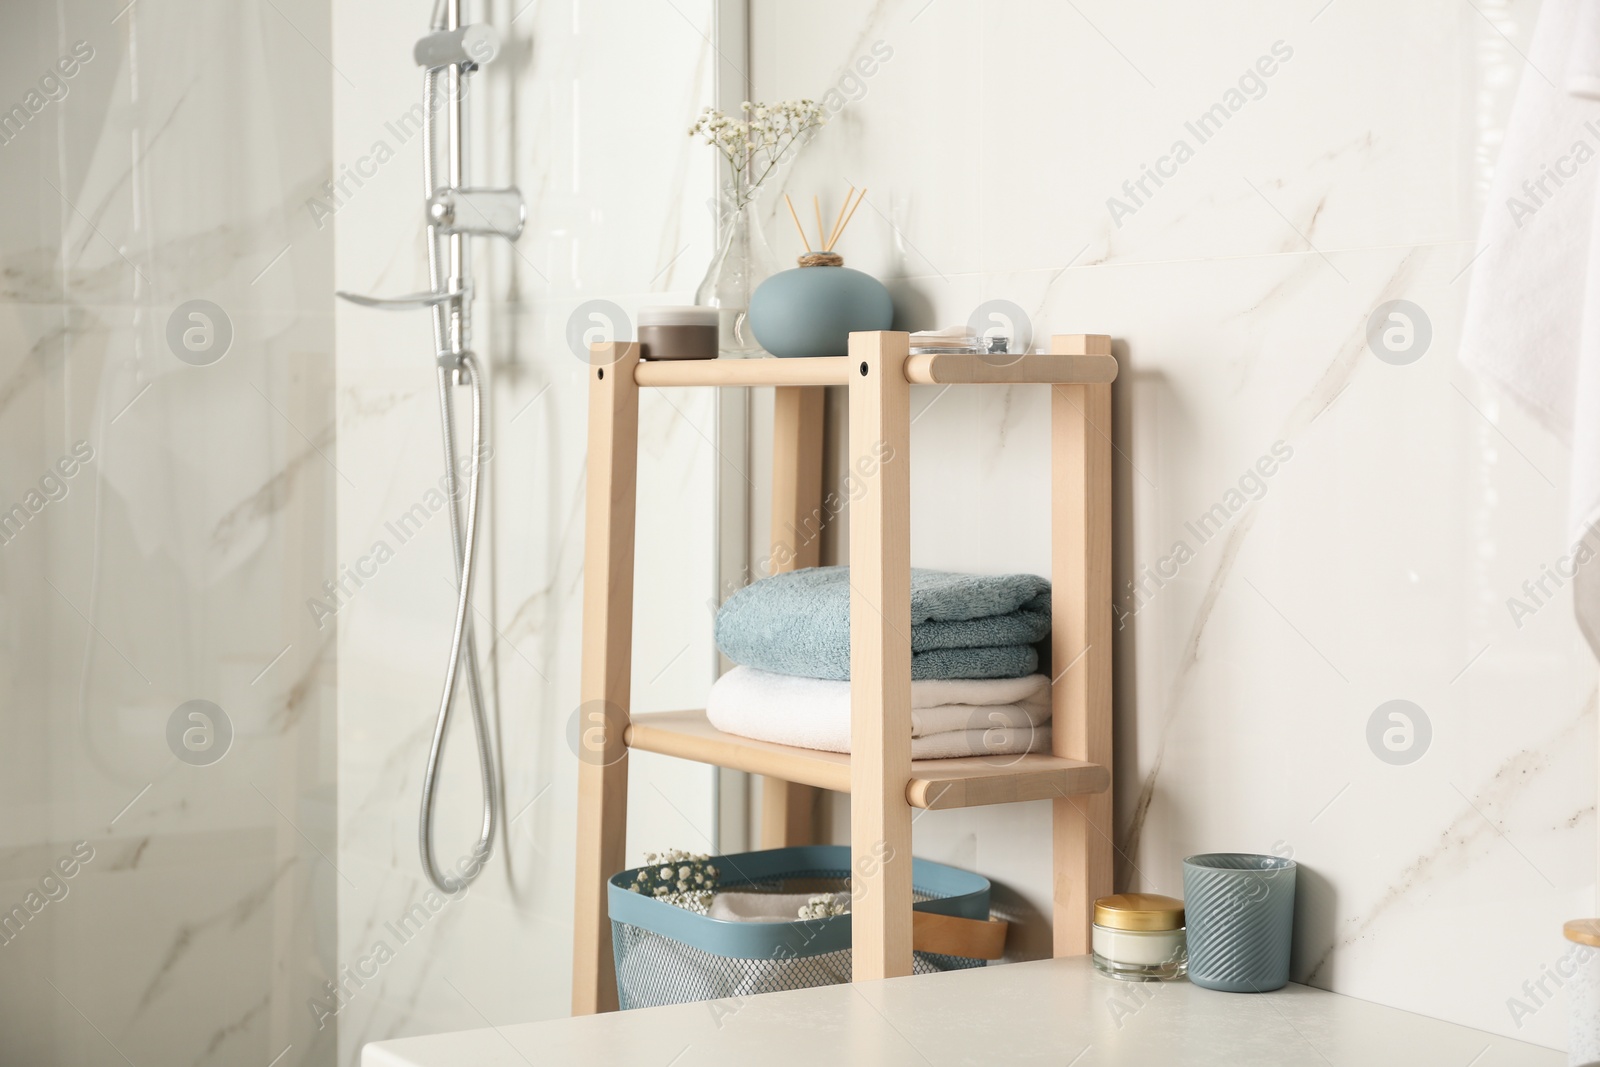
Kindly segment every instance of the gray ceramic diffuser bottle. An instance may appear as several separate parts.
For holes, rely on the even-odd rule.
[[[814,252],[789,198],[784,196],[808,252],[799,258],[799,267],[773,275],[759,286],[750,299],[748,322],[755,337],[765,350],[778,357],[818,357],[847,355],[849,333],[890,330],[894,309],[887,289],[873,276],[843,266],[844,258],[832,250],[855,211],[850,202],[853,186],[830,233],[823,232],[820,207],[816,207],[820,250]],[[854,203],[857,208],[866,194],[863,188]]]
[[[868,274],[843,266],[843,257],[833,253],[815,253],[800,257],[801,266],[774,275],[760,285],[750,300],[749,321],[755,336],[765,350],[779,357],[841,356],[848,354],[848,335],[853,332],[889,330],[894,316],[889,292],[879,281]]]

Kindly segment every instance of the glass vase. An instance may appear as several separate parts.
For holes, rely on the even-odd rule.
[[[696,305],[718,308],[719,314],[718,347],[720,356],[726,358],[745,358],[763,355],[763,350],[749,328],[748,317],[751,296],[756,288],[776,271],[776,260],[765,238],[754,196],[731,193],[720,200],[718,214],[718,249],[695,295]]]

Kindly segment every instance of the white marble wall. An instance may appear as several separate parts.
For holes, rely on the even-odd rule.
[[[1036,332],[1106,332],[1118,338],[1117,457],[1119,585],[1117,823],[1121,887],[1181,893],[1181,857],[1204,850],[1294,851],[1303,881],[1294,976],[1315,985],[1554,1046],[1565,1042],[1564,1004],[1524,989],[1564,952],[1559,924],[1595,907],[1595,669],[1561,596],[1518,628],[1505,601],[1563,552],[1563,451],[1456,362],[1454,350],[1486,184],[1538,7],[1534,2],[1389,4],[1359,0],[1211,5],[1013,0],[889,0],[873,5],[753,0],[752,73],[757,98],[818,97],[836,87],[846,105],[788,182],[793,193],[837,197],[849,182],[872,190],[840,248],[851,263],[890,280],[903,329],[962,323],[982,301],[1004,297],[1025,309]],[[1047,403],[1035,390],[917,390],[914,432],[914,562],[935,568],[1046,570]],[[916,823],[918,851],[998,878],[1013,910],[1048,909],[1048,807],[928,813]],[[1433,327],[1432,347],[1410,366],[1383,363],[1366,346],[1365,322],[1379,303],[1403,297],[1423,307]],[[1412,765],[1385,764],[1366,743],[1368,717],[1390,699],[1415,701],[1432,722],[1431,748]],[[1204,544],[1186,530],[1280,440],[1293,456]],[[1186,129],[1277,46],[1277,60],[1204,144]],[[1135,202],[1121,189],[1183,138],[1195,151]],[[1184,540],[1194,552],[1173,578],[1136,596],[1127,588]],[[1022,955],[1048,952],[1042,920],[1023,936]],[[880,41],[893,55],[857,68]],[[1112,214],[1113,195],[1137,209]]]
[[[81,439],[95,455],[0,553],[0,721],[0,909],[18,904],[81,838],[96,854],[0,953],[0,1062],[351,1063],[364,1040],[566,1013],[575,770],[565,731],[576,704],[586,368],[566,347],[567,319],[585,300],[686,301],[709,255],[711,157],[682,133],[712,93],[711,1],[487,4],[510,46],[480,82],[480,177],[528,192],[530,228],[517,249],[483,246],[478,344],[490,368],[493,442],[479,630],[501,737],[509,826],[480,885],[439,912],[319,1030],[308,1000],[363,959],[424,890],[415,849],[416,806],[452,607],[446,530],[435,520],[337,612],[338,646],[305,604],[438,480],[441,460],[425,319],[344,309],[328,320],[331,288],[400,293],[423,285],[417,142],[388,131],[420,88],[408,54],[432,4],[305,0],[234,4],[28,4],[7,15],[0,108],[18,102],[79,39],[95,54],[0,150],[0,174],[26,209],[1,216],[0,509],[19,501]],[[1130,617],[1118,637],[1121,884],[1176,892],[1182,855],[1212,848],[1293,849],[1306,878],[1296,976],[1315,984],[1548,1044],[1561,1043],[1565,1013],[1525,991],[1560,955],[1559,921],[1594,909],[1594,671],[1560,598],[1517,628],[1504,602],[1562,552],[1562,451],[1453,361],[1477,215],[1536,5],[1311,1],[1282,6],[888,0],[880,4],[753,2],[755,97],[838,92],[844,108],[789,183],[800,194],[872,187],[842,251],[891,281],[907,327],[957,322],[991,297],[1021,304],[1037,332],[1101,330],[1124,340],[1118,402],[1119,582],[1138,578],[1278,440],[1294,450],[1263,491]],[[1044,570],[1045,405],[1027,390],[918,394],[916,561],[929,566]],[[677,393],[645,398],[635,706],[695,706],[709,683],[714,482],[714,400]],[[1020,912],[1048,901],[1047,809],[1027,806],[919,818],[919,851],[992,874]],[[635,757],[633,848],[710,845],[710,775],[695,766]],[[1294,51],[1227,124],[1119,227],[1105,204],[1280,39]],[[217,701],[236,727],[233,749],[213,767],[183,766],[162,736],[171,709],[192,697]],[[1409,367],[1382,363],[1364,346],[1367,315],[1393,297],[1416,301],[1433,322],[1433,347]],[[164,336],[172,308],[197,297],[222,305],[236,332],[229,354],[208,367],[177,361]],[[1431,749],[1408,767],[1380,762],[1364,739],[1371,711],[1396,697],[1417,702],[1434,726]],[[468,840],[478,796],[466,723],[454,731],[439,825],[441,852]],[[318,185],[383,140],[395,154],[325,218]],[[847,75],[882,40],[893,55]],[[1020,954],[1043,951],[1035,922]]]
[[[712,156],[685,133],[712,93],[712,2],[468,3],[470,19],[490,18],[503,32],[507,46],[476,82],[478,182],[519,185],[528,197],[528,229],[515,249],[480,241],[476,346],[487,368],[494,457],[485,470],[491,505],[481,544],[478,635],[499,729],[508,826],[484,875],[463,899],[448,904],[353,996],[338,1017],[340,1063],[352,1065],[366,1040],[566,1015],[569,1009],[576,767],[566,730],[577,707],[588,367],[567,346],[568,319],[586,300],[607,299],[632,313],[641,303],[688,302],[711,254]],[[339,865],[353,883],[339,886],[340,966],[356,966],[425,890],[415,844],[419,790],[446,657],[454,599],[447,528],[437,517],[339,611]],[[702,704],[713,670],[708,602],[714,594],[715,402],[708,392],[643,397],[634,706],[645,711]],[[433,8],[430,0],[335,2],[334,60],[347,79],[335,83],[335,161],[351,166],[383,139],[397,151],[334,215],[340,288],[391,294],[425,288],[419,137],[402,145],[385,126],[419,99],[421,78],[409,55]],[[337,314],[339,442],[338,560],[347,562],[368,551],[388,520],[407,510],[442,474],[428,319],[342,307]],[[633,756],[630,854],[669,847],[711,847],[711,772],[692,764]],[[449,858],[474,840],[479,795],[470,723],[457,720],[445,764],[436,847]]]
[[[335,1049],[303,1007],[319,971],[334,965],[332,647],[303,614],[302,590],[328,567],[333,549],[332,387],[331,244],[307,224],[298,206],[329,163],[331,138],[327,3],[316,0],[221,5],[183,0],[8,4],[0,37],[1,179],[9,204],[1,216],[0,509],[22,504],[31,517],[0,546],[0,725],[0,911],[15,922],[0,942],[0,1062],[14,1064],[330,1063]],[[232,724],[232,747],[209,767],[181,763],[167,743],[168,717],[191,699],[212,700]],[[192,299],[211,300],[232,328],[231,345],[204,366],[180,359],[168,341],[169,316]],[[70,476],[51,481],[58,459],[76,455]]]

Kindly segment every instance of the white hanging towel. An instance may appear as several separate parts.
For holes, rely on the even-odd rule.
[[[1600,0],[1544,0],[1506,133],[1480,236],[1460,348],[1460,359],[1514,398],[1573,449],[1567,512],[1574,563],[1594,562],[1562,575],[1572,579],[1578,624],[1592,650],[1600,656],[1600,228]]]

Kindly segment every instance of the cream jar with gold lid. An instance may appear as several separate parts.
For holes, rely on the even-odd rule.
[[[1092,961],[1099,971],[1115,978],[1132,981],[1162,981],[1180,979],[1187,970],[1184,906],[1180,900],[1156,894],[1126,893],[1099,898],[1095,901],[1092,934]]]

